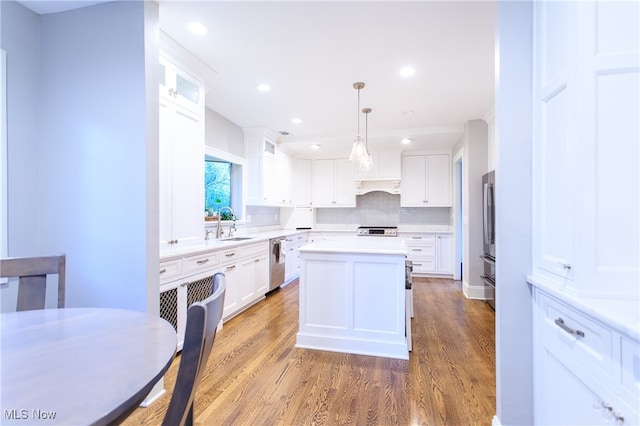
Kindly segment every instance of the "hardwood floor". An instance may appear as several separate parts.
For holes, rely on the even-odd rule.
[[[195,406],[195,424],[207,425],[489,425],[495,412],[495,358],[494,313],[485,302],[465,299],[456,281],[441,279],[414,278],[413,350],[409,361],[300,349],[294,347],[298,324],[298,285],[297,280],[226,323],[217,336],[207,369],[198,389]],[[177,358],[164,378],[167,394],[149,408],[139,408],[126,420],[125,425],[160,425],[170,397],[178,365]]]

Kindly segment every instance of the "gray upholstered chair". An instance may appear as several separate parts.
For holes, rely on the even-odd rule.
[[[213,278],[212,295],[201,302],[197,302],[188,307],[185,335],[177,377],[172,397],[163,421],[163,426],[193,425],[193,411],[195,395],[202,373],[206,366],[215,339],[217,327],[222,317],[226,284],[226,279],[224,273],[216,273]]]
[[[17,311],[44,309],[45,305],[46,287],[48,275],[57,275],[58,283],[58,293],[57,308],[64,308],[65,304],[65,279],[66,257],[65,253],[57,256],[6,258],[0,259],[0,278],[18,278],[18,286]]]

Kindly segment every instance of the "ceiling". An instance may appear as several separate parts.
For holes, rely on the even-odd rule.
[[[495,3],[491,1],[374,1],[324,1],[194,1],[160,0],[160,26],[165,33],[213,69],[211,81],[207,81],[206,106],[241,127],[265,126],[277,132],[284,131],[292,134],[279,139],[291,152],[304,156],[317,155],[347,155],[358,128],[358,115],[362,136],[365,132],[364,114],[358,114],[357,92],[353,87],[353,82],[366,82],[360,94],[360,108],[373,108],[368,117],[368,136],[370,149],[419,150],[450,148],[460,139],[465,121],[482,118],[492,110],[494,99],[494,37]],[[186,26],[194,20],[208,26],[209,32],[202,37],[190,33]],[[401,77],[399,73],[404,66],[412,66],[415,70],[413,77]],[[270,84],[271,92],[259,92],[257,84]],[[406,137],[414,139],[410,145],[400,145],[400,139]],[[322,145],[319,151],[311,151],[310,144]],[[302,124],[291,123],[293,117],[301,119]]]

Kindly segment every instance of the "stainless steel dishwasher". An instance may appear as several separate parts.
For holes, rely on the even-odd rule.
[[[285,237],[279,237],[270,239],[269,273],[269,292],[281,286],[284,282],[285,270],[285,260],[286,246],[285,248],[286,241]]]

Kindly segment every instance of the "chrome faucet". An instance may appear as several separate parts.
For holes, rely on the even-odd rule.
[[[233,222],[234,220],[233,225],[230,226],[229,235],[230,236],[232,235],[233,231],[234,229],[235,231],[235,225],[236,217],[234,211],[230,208],[232,207],[224,206],[219,209],[218,214],[218,222],[216,232],[216,237],[217,239],[221,238],[224,234],[224,232],[221,226],[221,222],[222,212],[225,209],[229,211],[232,216]]]
[[[213,235],[213,230],[209,229],[206,229],[205,232],[205,240],[209,240],[211,235],[212,233]]]

